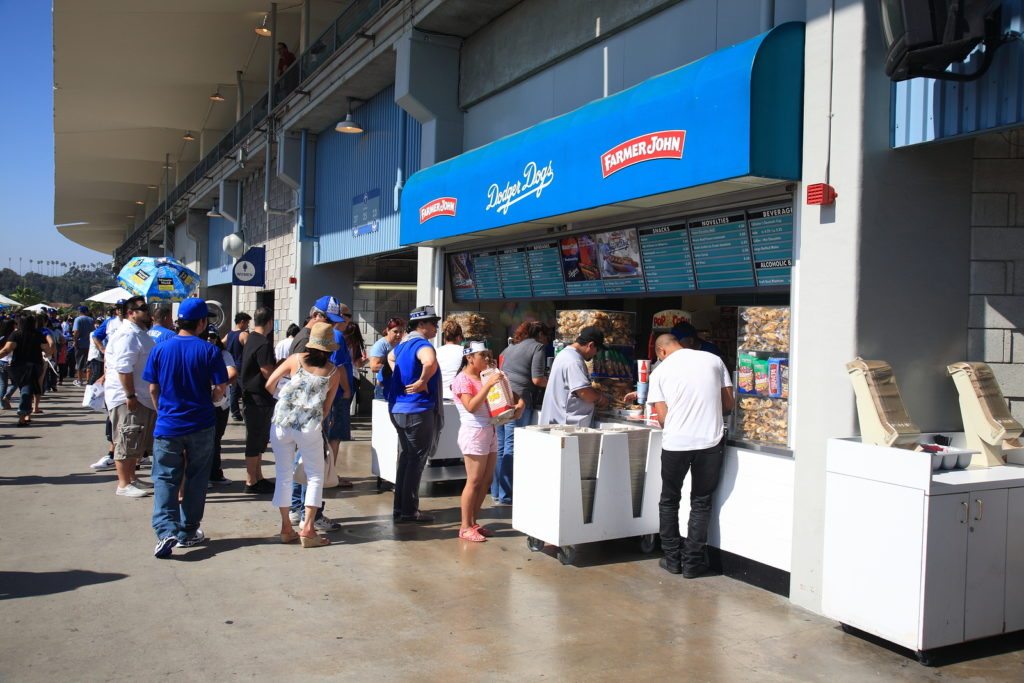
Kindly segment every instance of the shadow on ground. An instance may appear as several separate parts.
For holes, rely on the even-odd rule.
[[[79,587],[110,582],[126,578],[129,575],[118,573],[105,573],[82,570],[69,570],[57,572],[22,572],[0,571],[0,600],[40,596],[66,592],[75,590]]]

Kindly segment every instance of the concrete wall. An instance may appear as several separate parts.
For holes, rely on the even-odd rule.
[[[922,429],[956,430],[959,420],[954,388],[943,368],[966,353],[969,266],[970,146],[955,144],[898,151],[888,149],[890,85],[884,74],[875,5],[854,0],[836,0],[833,29],[830,0],[807,0],[803,183],[830,182],[840,195],[833,207],[799,206],[797,259],[793,291],[795,333],[792,370],[793,440],[796,467],[795,482],[791,600],[814,611],[820,611],[826,439],[858,433],[854,400],[844,365],[856,355],[892,363],[910,415]]]
[[[971,300],[968,336],[968,360],[988,362],[996,374],[1015,417],[1024,422],[1024,317],[1024,129],[977,137],[973,152],[973,197],[971,217],[971,257],[970,288]]]
[[[266,246],[266,287],[235,287],[236,310],[251,313],[256,307],[258,291],[274,290],[275,330],[285,329],[296,317],[293,307],[293,295],[296,285],[289,284],[288,279],[295,274],[295,212],[288,215],[270,215],[269,231],[266,221],[266,214],[263,209],[264,181],[263,168],[242,181],[242,202],[240,226],[244,234],[247,246]],[[295,205],[295,193],[277,177],[272,177],[270,199],[270,205],[275,208],[289,208]]]
[[[612,0],[585,3],[527,0],[467,40],[462,55],[462,101],[471,104],[465,118],[464,149],[472,149],[636,84],[758,34],[775,24],[804,18],[803,0],[776,0],[774,16],[761,10],[772,4],[758,0],[686,0],[680,3],[649,0],[625,3]],[[601,33],[597,35],[597,17],[601,17]],[[647,17],[652,9],[668,8]]]

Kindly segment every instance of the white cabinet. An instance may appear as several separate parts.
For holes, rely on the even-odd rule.
[[[1024,630],[1024,487],[1010,489],[1008,495],[1006,576],[1005,627],[1006,632]]]
[[[1008,466],[932,473],[926,455],[895,449],[865,445],[854,439],[829,440],[826,481],[825,550],[823,572],[823,612],[836,620],[916,651],[923,651],[1024,628],[1024,467]]]

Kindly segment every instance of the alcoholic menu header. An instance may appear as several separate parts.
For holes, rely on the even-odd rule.
[[[463,252],[448,255],[449,275],[455,301],[601,296],[650,293],[660,294],[790,285],[793,247],[792,206],[782,205],[750,211],[738,211],[657,226],[618,229],[577,235],[477,252]]]

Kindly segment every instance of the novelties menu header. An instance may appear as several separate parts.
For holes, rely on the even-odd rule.
[[[652,293],[660,294],[790,285],[793,248],[792,205],[777,206],[706,216],[659,225],[592,232],[474,252],[462,252],[448,255],[449,277],[455,301],[574,297]]]

